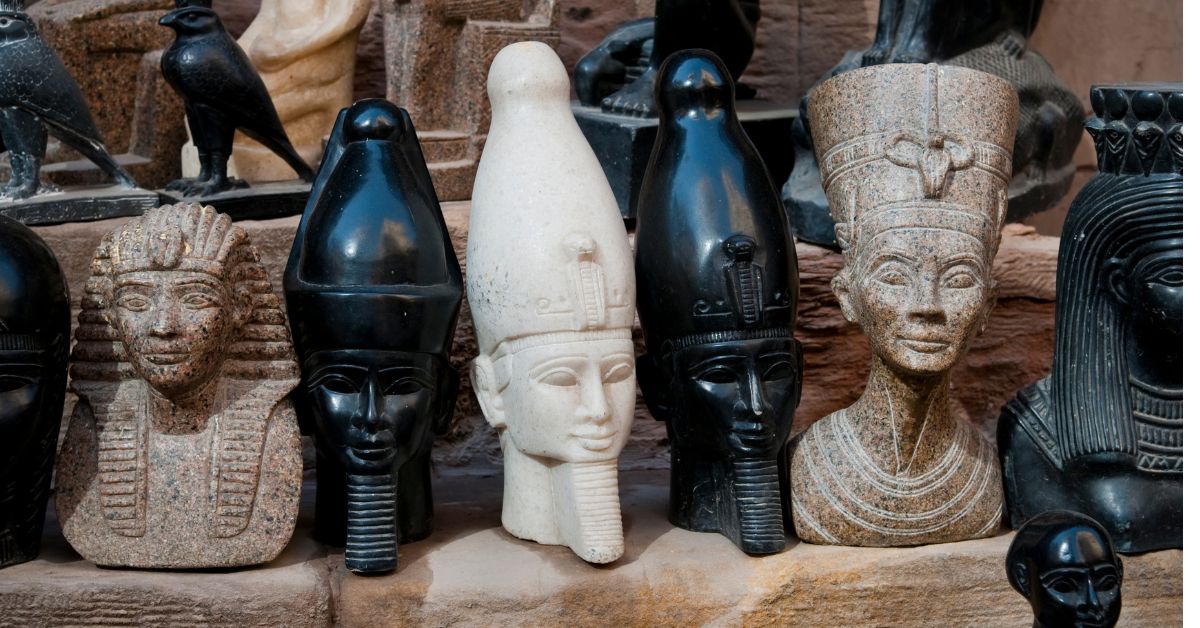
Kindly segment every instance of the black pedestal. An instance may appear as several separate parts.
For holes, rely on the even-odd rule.
[[[596,107],[588,107],[575,103],[572,108],[577,122],[598,158],[612,188],[623,216],[627,220],[635,220],[641,181],[657,134],[658,118],[641,118],[605,113]],[[759,101],[737,101],[736,108],[740,122],[764,160],[777,189],[781,188],[793,166],[794,155],[790,128],[797,113],[797,107]]]
[[[113,185],[67,187],[61,191],[41,193],[31,198],[17,201],[0,199],[0,214],[28,225],[48,225],[69,222],[92,221],[118,217],[137,216],[160,204],[158,193],[137,188],[129,188]]]
[[[199,197],[183,197],[178,192],[168,191],[158,191],[164,203],[193,202],[212,207],[236,220],[263,220],[301,214],[307,202],[311,189],[311,184],[300,180],[255,184],[247,188],[236,189],[209,196]]]

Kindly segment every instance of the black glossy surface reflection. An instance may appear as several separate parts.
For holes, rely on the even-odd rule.
[[[1014,527],[1043,511],[1066,508],[1092,516],[1110,532],[1119,552],[1138,552],[1182,546],[1183,422],[1183,267],[1182,86],[1176,83],[1092,88],[1092,105],[1098,116],[1086,124],[1097,146],[1099,172],[1079,193],[1070,208],[1063,229],[1058,261],[1055,353],[1050,376],[1023,390],[1002,411],[998,426],[998,444],[1003,466],[1006,500]]]
[[[458,387],[458,375],[447,360],[463,291],[461,273],[409,115],[385,100],[362,100],[339,114],[310,202],[301,220],[283,280],[295,346],[300,355],[303,383],[294,397],[300,415],[314,424],[318,455],[317,534],[323,542],[346,545],[346,568],[359,573],[390,571],[396,565],[396,543],[422,539],[431,532],[430,453],[433,435],[447,429]]]
[[[0,568],[31,560],[38,555],[65,394],[70,325],[70,308],[65,278],[54,255],[42,240],[28,228],[12,220],[0,217]]]
[[[1108,628],[1115,626],[1120,616],[1123,567],[1107,531],[1096,521],[1080,513],[1060,510],[1043,513],[1024,524],[1015,537],[1006,557],[1006,569],[1010,585],[1029,601],[1034,614],[1033,628],[1073,628],[1082,626]]]
[[[641,191],[636,260],[638,310],[646,338],[648,354],[640,358],[637,371],[643,393],[655,419],[666,421],[672,449],[670,521],[689,530],[722,532],[748,554],[781,552],[784,542],[778,460],[799,398],[802,361],[800,345],[793,337],[797,272],[794,246],[783,210],[761,160],[733,114],[733,80],[715,54],[691,49],[668,57],[659,82],[660,130]]]

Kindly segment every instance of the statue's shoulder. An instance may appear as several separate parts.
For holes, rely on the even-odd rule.
[[[997,439],[1002,453],[1014,439],[1025,439],[1031,441],[1046,454],[1057,460],[1059,449],[1054,418],[1054,398],[1052,394],[1052,377],[1046,377],[1023,389],[1002,408],[997,427]]]

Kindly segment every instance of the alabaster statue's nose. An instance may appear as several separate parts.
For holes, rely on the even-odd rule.
[[[609,421],[612,415],[610,406],[606,397],[603,384],[596,378],[590,378],[582,382],[580,387],[581,393],[581,403],[577,410],[577,416],[590,423],[600,424]]]

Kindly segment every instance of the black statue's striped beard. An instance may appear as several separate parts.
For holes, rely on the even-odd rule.
[[[775,553],[784,550],[784,530],[777,461],[771,459],[734,460],[733,489],[740,533],[739,544],[745,553],[754,554]]]
[[[396,568],[397,560],[396,479],[392,474],[382,475],[363,475],[347,474],[347,519],[345,561],[348,570],[358,573],[385,572]]]

